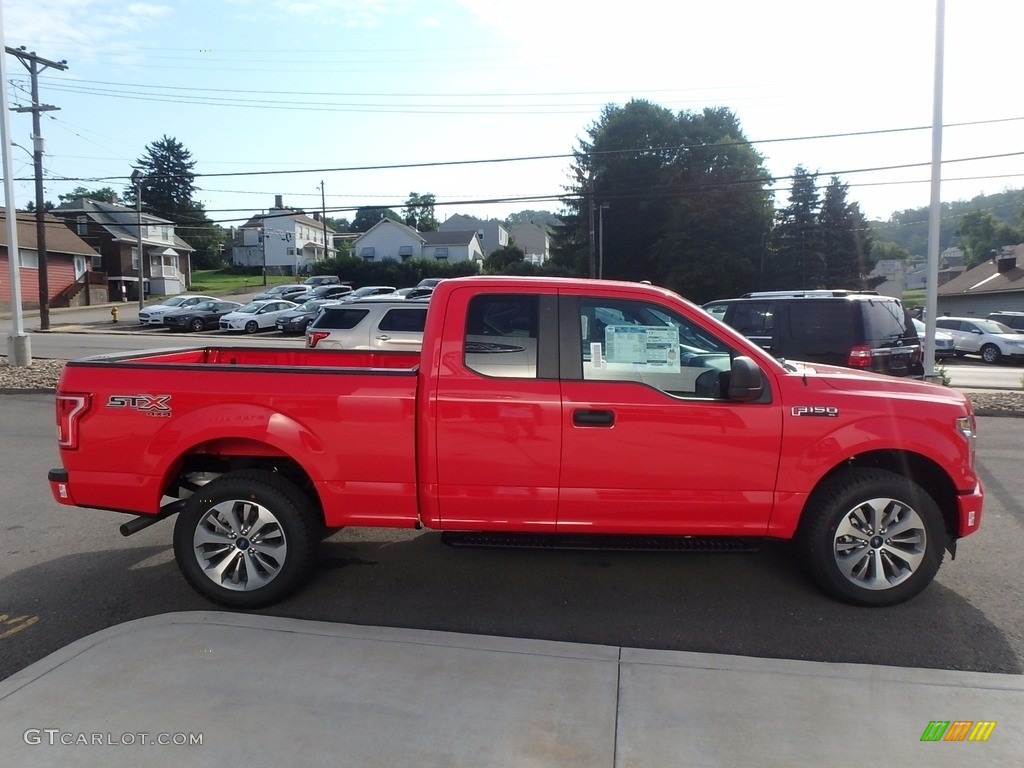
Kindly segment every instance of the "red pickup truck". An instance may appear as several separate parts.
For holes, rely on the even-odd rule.
[[[791,539],[814,579],[832,596],[859,605],[891,605],[916,595],[933,579],[947,550],[980,525],[983,492],[975,467],[975,420],[969,401],[954,389],[843,368],[781,362],[677,294],[644,284],[576,279],[469,277],[441,282],[429,303],[421,353],[216,347],[94,357],[68,362],[55,397],[62,467],[48,473],[53,495],[60,504],[135,513],[121,529],[125,536],[175,513],[174,547],[179,568],[196,591],[218,603],[241,608],[269,605],[296,589],[314,568],[319,539],[343,526],[429,527],[460,543],[614,546],[623,542],[682,548],[764,539]]]

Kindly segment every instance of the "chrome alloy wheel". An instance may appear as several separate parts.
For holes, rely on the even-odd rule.
[[[279,520],[266,506],[248,500],[230,499],[218,503],[208,509],[194,529],[193,546],[195,556],[202,573],[214,583],[224,588],[237,591],[251,591],[267,585],[278,575],[287,558],[288,542]]]
[[[927,531],[923,520],[916,510],[897,499],[879,497],[867,500],[850,509],[837,527],[833,541],[833,552],[836,565],[847,580],[861,588],[871,590],[889,589],[909,579],[923,562],[927,548]]]

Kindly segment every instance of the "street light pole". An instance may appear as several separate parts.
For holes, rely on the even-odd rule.
[[[328,260],[329,256],[327,234],[326,214],[325,201],[325,189],[323,180],[321,180],[320,185],[321,195],[322,199],[321,218],[323,230],[324,246],[324,260]]]
[[[144,175],[136,168],[132,173],[130,178],[135,186],[136,192],[137,244],[137,249],[139,261],[138,276],[138,297],[139,311],[143,310],[145,305],[144,286],[144,281],[145,263],[143,255],[142,222],[142,213],[141,209],[142,195],[142,183],[145,179]]]
[[[603,216],[604,210],[608,209],[611,205],[607,202],[602,202],[599,208],[599,251],[598,274],[598,279],[603,279]]]

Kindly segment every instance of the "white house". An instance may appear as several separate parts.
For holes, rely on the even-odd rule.
[[[275,195],[275,205],[266,213],[252,216],[239,230],[240,236],[232,245],[231,252],[232,263],[236,265],[262,267],[285,274],[294,275],[309,271],[313,264],[334,256],[333,243],[334,232],[323,223],[318,212],[311,217],[300,211],[284,206],[281,195]]]
[[[412,258],[420,258],[440,260],[451,262],[468,261],[479,263],[483,261],[483,251],[476,231],[420,232],[404,224],[388,219],[382,219],[353,242],[353,255],[368,261],[378,261],[386,259],[405,261]]]

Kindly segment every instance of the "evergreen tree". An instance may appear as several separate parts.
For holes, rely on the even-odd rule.
[[[866,223],[858,205],[847,201],[848,185],[841,183],[837,176],[833,176],[826,188],[819,216],[819,241],[822,248],[808,270],[809,283],[811,287],[862,289],[864,280],[875,264],[871,256],[871,240]]]
[[[406,206],[402,211],[404,223],[420,232],[433,232],[438,231],[439,224],[435,217],[434,208],[436,200],[434,194],[426,194],[422,195],[410,191],[410,195],[406,202]]]
[[[135,164],[144,177],[141,186],[143,206],[146,211],[176,223],[182,214],[192,214],[196,208],[193,202],[195,174],[193,170],[195,163],[189,151],[177,140],[165,135],[159,140],[146,146],[146,152]],[[125,188],[124,198],[132,204],[136,202],[136,186],[132,184]]]
[[[769,289],[792,290],[816,287],[810,281],[810,270],[819,271],[814,265],[820,260],[818,213],[821,204],[816,185],[816,175],[808,172],[801,164],[794,170],[788,206],[777,212],[777,222],[771,237],[765,287]]]

